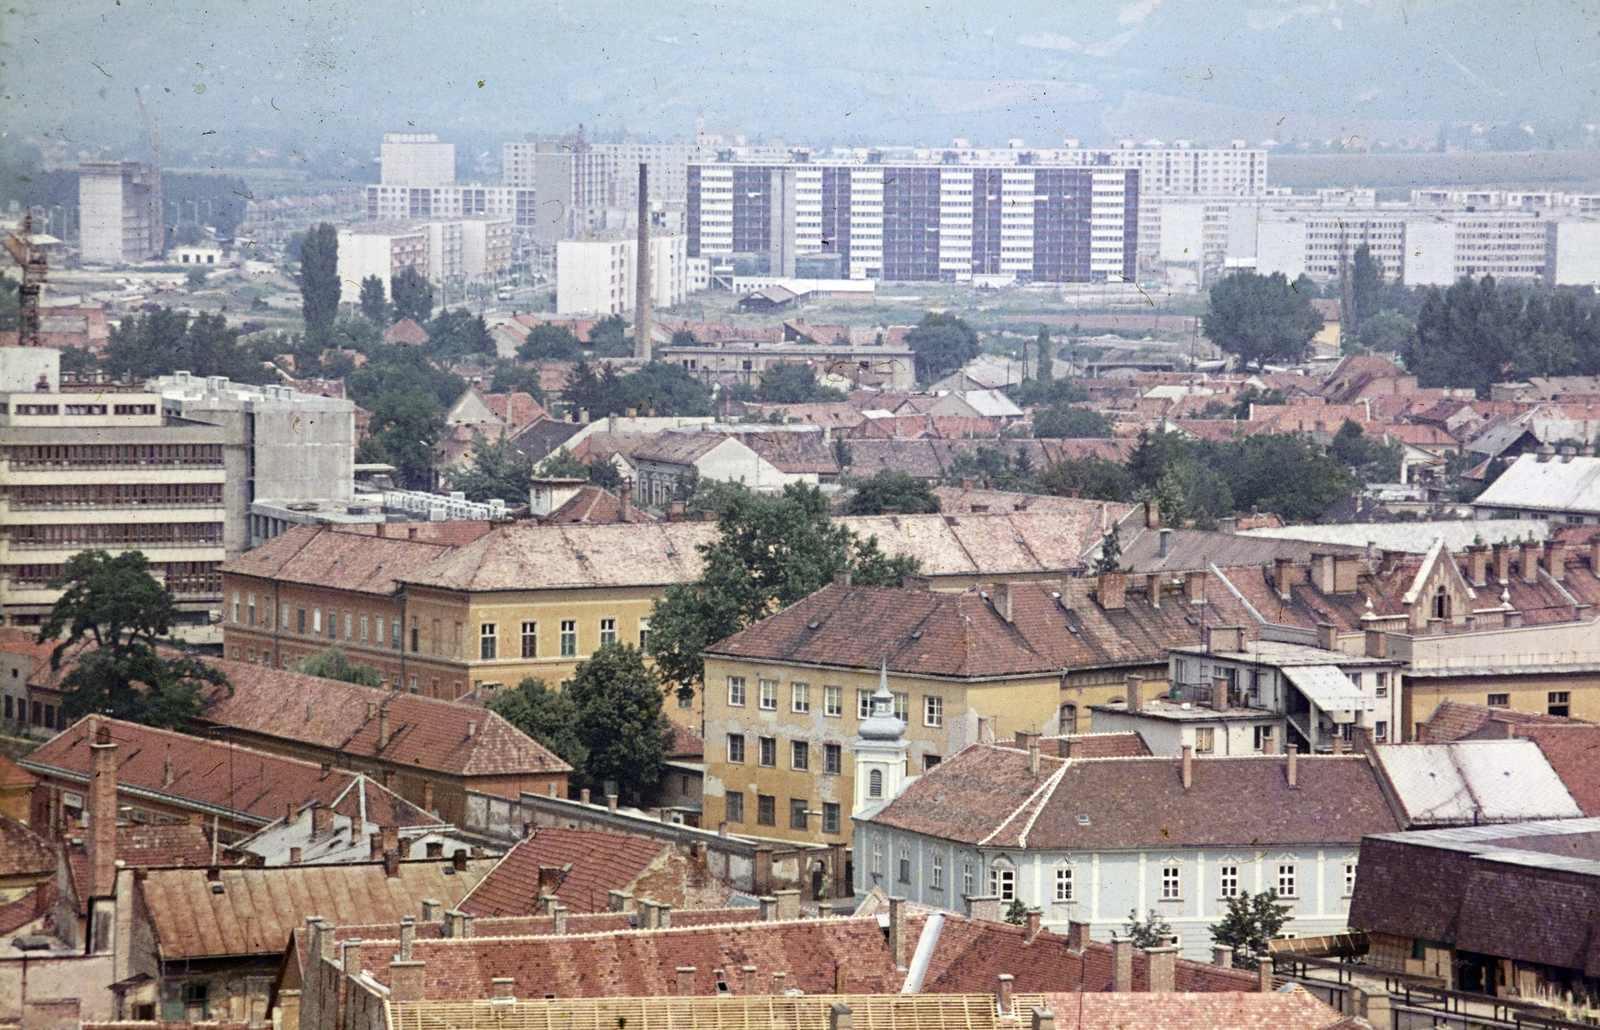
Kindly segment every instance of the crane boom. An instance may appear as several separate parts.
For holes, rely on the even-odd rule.
[[[162,192],[163,172],[159,125],[150,114],[145,100],[139,88],[135,86],[134,91],[139,104],[145,130],[150,142],[152,154],[152,166],[150,196],[150,211],[151,255],[157,258],[165,257],[166,245],[164,207]]]
[[[18,288],[19,298],[19,326],[18,345],[23,346],[41,346],[39,302],[47,269],[45,250],[33,243],[34,230],[31,212],[24,217],[20,231],[7,234],[3,242],[5,249],[21,268],[21,281]]]

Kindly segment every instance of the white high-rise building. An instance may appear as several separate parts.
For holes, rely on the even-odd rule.
[[[449,186],[455,183],[455,148],[453,144],[439,142],[436,135],[415,133],[385,133],[381,147],[381,183],[388,186]]]
[[[637,264],[637,242],[633,239],[559,241],[557,245],[557,313],[564,315],[599,315],[626,314],[634,310],[636,300]],[[650,268],[651,304],[654,311],[666,310],[680,303],[688,292],[688,263],[685,240],[682,236],[662,234],[650,237]]]
[[[79,165],[80,257],[84,264],[111,265],[138,262],[154,255],[151,230],[151,188],[148,174],[138,161],[81,160]]]

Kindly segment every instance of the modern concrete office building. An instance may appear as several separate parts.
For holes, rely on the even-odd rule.
[[[153,256],[151,184],[149,175],[138,161],[81,160],[79,164],[80,249],[82,263],[93,265],[113,265],[137,262]]]

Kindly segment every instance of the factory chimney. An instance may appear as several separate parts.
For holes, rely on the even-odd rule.
[[[648,164],[640,161],[639,168],[637,221],[636,297],[634,327],[634,358],[647,362],[651,359],[651,276],[649,238]]]

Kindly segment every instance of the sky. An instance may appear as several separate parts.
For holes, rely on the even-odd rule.
[[[1411,0],[1136,0],[1132,2],[742,2],[622,0],[548,2],[369,0],[13,0],[0,19],[0,132],[58,144],[66,155],[144,156],[135,87],[143,87],[170,153],[229,165],[303,149],[369,167],[383,131],[423,131],[498,155],[497,141],[576,127],[607,138],[626,131],[657,140],[694,135],[696,118],[760,139],[824,145],[869,142],[939,145],[961,136],[983,146],[1018,137],[1035,146],[1150,138],[1336,140],[1359,149],[1367,138],[1431,139],[1441,123],[1516,126],[1537,141],[1600,121],[1600,0]]]

